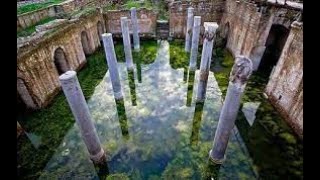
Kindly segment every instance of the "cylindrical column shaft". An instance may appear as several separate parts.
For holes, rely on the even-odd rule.
[[[107,64],[108,64],[108,68],[110,75],[110,77],[114,94],[116,100],[120,100],[123,99],[123,95],[122,93],[120,79],[118,71],[116,55],[115,53],[113,41],[111,33],[104,33],[102,36],[103,40],[104,48],[106,56]]]
[[[191,44],[192,29],[193,23],[193,12],[194,8],[190,7],[187,10],[187,25],[185,35],[185,50],[186,52],[190,52]]]
[[[62,74],[59,78],[62,88],[75,119],[78,126],[79,126],[80,132],[89,152],[91,160],[95,163],[99,163],[105,161],[105,154],[99,139],[95,128],[91,119],[90,113],[83,94],[75,71],[67,71],[66,73]]]
[[[213,46],[215,33],[218,27],[217,23],[213,22],[204,22],[205,31],[204,35],[204,39],[202,52],[200,68],[199,81],[198,86],[197,97],[196,102],[203,102],[205,99],[206,93],[207,83],[210,67],[212,55]]]
[[[194,19],[193,29],[192,32],[193,32],[192,35],[191,52],[190,58],[189,69],[191,71],[195,71],[196,69],[197,60],[198,52],[199,37],[200,33],[201,20],[201,16],[195,16]]]
[[[220,115],[218,125],[216,130],[212,149],[209,153],[210,158],[217,164],[222,164],[225,158],[225,153],[227,146],[230,134],[234,126],[237,115],[239,110],[241,99],[246,83],[250,76],[252,72],[252,64],[251,60],[247,58],[242,56],[238,56],[232,69],[230,76],[230,81],[228,87],[226,96]]]
[[[121,25],[123,41],[125,56],[127,68],[129,70],[133,70],[133,64],[131,48],[130,38],[128,25],[128,21],[127,17],[121,17]]]
[[[132,24],[133,38],[134,49],[135,51],[139,51],[140,49],[139,31],[137,16],[136,12],[136,8],[134,7],[133,7],[130,9],[131,13],[131,20]]]

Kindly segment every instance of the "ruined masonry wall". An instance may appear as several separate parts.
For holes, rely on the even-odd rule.
[[[220,20],[221,20],[225,5],[225,0],[205,0],[191,1],[187,1],[183,0],[185,1],[178,1],[174,2],[170,5],[169,6],[169,27],[170,31],[169,32],[171,37],[176,38],[184,38],[185,36],[187,16],[187,8],[189,7],[193,7],[194,9],[194,16],[201,16],[201,21],[202,31],[204,31],[203,24],[203,22],[216,22],[219,24]]]
[[[254,66],[259,63],[264,51],[266,41],[269,34],[270,29],[273,24],[279,24],[289,29],[295,17],[299,13],[298,11],[274,7],[275,6],[261,6],[253,1],[245,1],[227,0],[225,6],[225,11],[223,14],[220,24],[220,32],[223,37],[227,37],[227,47],[231,52],[234,56],[240,54],[250,57],[252,59]],[[226,35],[224,31],[228,31]],[[227,29],[229,26],[229,32]]]
[[[18,31],[36,24],[37,23],[42,20],[50,17],[54,17],[58,15],[60,13],[70,13],[81,8],[92,5],[98,6],[102,4],[105,4],[108,0],[69,0],[56,5],[54,5],[48,6],[48,7],[33,11],[25,13],[22,14],[17,16],[17,31]]]
[[[23,47],[18,51],[17,64],[17,73],[18,79],[21,79],[25,84],[17,83],[17,88],[20,95],[24,97],[30,95],[34,104],[36,104],[36,108],[40,108],[45,107],[60,90],[60,85],[58,79],[59,75],[54,63],[54,53],[57,48],[61,47],[66,55],[67,63],[71,70],[79,70],[86,62],[86,58],[82,47],[81,38],[81,32],[86,31],[88,36],[90,49],[94,52],[100,45],[97,27],[98,20],[103,23],[103,19],[102,15],[98,13],[94,13],[94,15],[79,20],[58,30],[51,35],[45,36],[38,42]],[[25,102],[25,104],[30,106],[31,102]]]
[[[287,121],[297,133],[301,137],[303,137],[303,42],[303,27],[301,23],[294,23],[292,27],[283,50],[277,65],[274,70],[266,87],[266,92],[271,102],[280,112],[284,116]]]
[[[139,31],[139,37],[151,38],[155,38],[156,36],[156,25],[157,15],[154,11],[145,9],[146,8],[139,8],[141,9],[137,9],[137,15]],[[122,17],[128,17],[129,32],[132,34],[132,24],[131,19],[130,10],[113,10],[105,13],[105,16],[107,28],[107,32],[112,33],[114,38],[115,37],[120,37],[122,36],[120,19]]]
[[[34,25],[40,21],[49,17],[54,17],[55,15],[55,11],[54,6],[50,6],[46,8],[45,8],[35,11],[24,13],[20,15],[17,16],[17,31],[28,27]]]

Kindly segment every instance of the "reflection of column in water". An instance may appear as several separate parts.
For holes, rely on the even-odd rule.
[[[203,173],[204,177],[201,179],[213,180],[211,179],[218,180],[219,176],[219,172],[221,165],[219,164],[217,164],[213,162],[209,159],[205,167],[205,172]]]
[[[195,75],[195,71],[189,71],[188,87],[187,88],[187,104],[186,104],[189,108],[191,105],[193,93],[194,79]]]
[[[184,66],[184,71],[183,78],[183,82],[186,82],[187,81],[188,71],[188,67],[186,66]]]
[[[116,100],[116,104],[118,116],[120,126],[122,134],[125,139],[128,139],[129,137],[128,128],[126,112],[124,104],[124,100]]]
[[[100,180],[107,179],[105,178],[109,175],[109,171],[107,161],[104,161],[104,162],[98,165],[94,165],[96,172]]]
[[[132,103],[133,106],[136,106],[137,105],[136,100],[136,95],[135,84],[134,75],[134,71],[132,70],[128,70],[128,76],[130,91]]]
[[[193,119],[192,132],[190,140],[192,145],[197,145],[199,140],[199,131],[201,123],[202,118],[203,108],[204,104],[202,103],[196,103],[195,108],[194,116]]]
[[[142,82],[141,71],[141,57],[140,53],[142,52],[139,52],[138,58],[136,60],[136,66],[137,70],[138,82],[141,83]]]

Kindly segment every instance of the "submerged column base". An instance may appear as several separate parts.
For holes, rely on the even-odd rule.
[[[123,100],[123,96],[121,91],[119,92],[114,92],[114,96],[116,100]]]
[[[90,153],[89,157],[90,155],[90,159],[94,162],[93,163],[97,165],[102,164],[106,162],[106,155],[104,150],[103,149],[102,147],[100,151],[101,152],[96,153],[98,154],[92,155]]]
[[[224,157],[221,159],[214,158],[212,154],[212,148],[209,152],[209,157],[212,162],[216,164],[223,164],[226,158],[225,154]]]

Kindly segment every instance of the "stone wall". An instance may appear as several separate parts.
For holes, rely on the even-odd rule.
[[[109,1],[107,0],[68,0],[61,3],[54,5],[48,6],[48,7],[33,11],[25,13],[22,14],[17,16],[17,31],[28,27],[34,25],[40,21],[49,17],[53,17],[58,16],[61,14],[67,14],[82,8],[92,6],[99,6]]]
[[[175,1],[169,4],[169,29],[170,29],[169,33],[170,37],[177,38],[184,38],[185,36],[187,16],[187,8],[189,7],[193,7],[194,9],[194,15],[197,16],[201,16],[201,23],[203,26],[203,22],[215,22],[219,23],[222,17],[225,5],[225,0],[206,0],[188,1],[182,0],[184,1]]]
[[[220,35],[227,38],[227,47],[231,52],[234,56],[240,54],[250,57],[252,59],[254,68],[255,70],[257,68],[263,55],[265,49],[265,45],[271,28],[273,24],[279,24],[289,29],[292,22],[298,17],[299,11],[291,9],[288,9],[271,5],[262,5],[253,1],[245,1],[227,0],[225,6],[225,11],[223,14],[220,24]]]
[[[17,16],[17,31],[28,27],[34,25],[40,21],[49,17],[54,17],[55,15],[55,11],[54,6],[49,6],[49,7],[38,10],[25,13],[22,14]]]
[[[153,10],[149,10],[144,8],[139,8],[141,9],[137,9],[137,14],[139,30],[139,36],[143,38],[155,38],[156,36],[156,30],[157,14]],[[124,16],[128,18],[130,35],[132,32],[132,26],[131,19],[130,10],[112,10],[106,12],[104,18],[105,16],[107,28],[107,32],[112,33],[114,38],[115,37],[121,37],[121,27],[120,18]]]
[[[279,60],[271,76],[266,88],[266,92],[271,102],[280,112],[285,118],[299,136],[303,138],[303,42],[303,28],[302,23],[294,22]]]
[[[58,48],[64,51],[66,62],[61,62],[66,65],[65,69],[72,70],[78,70],[86,63],[86,59],[83,47],[81,36],[82,32],[87,32],[88,42],[87,46],[92,54],[100,45],[97,25],[100,21],[103,25],[103,15],[96,11],[92,14],[82,17],[77,20],[70,21],[64,26],[48,32],[38,39],[29,42],[22,46],[18,44],[17,61],[17,90],[22,100],[28,108],[35,109],[45,107],[60,90],[60,84],[58,79],[59,75],[57,68],[54,62],[54,56],[55,52]]]

